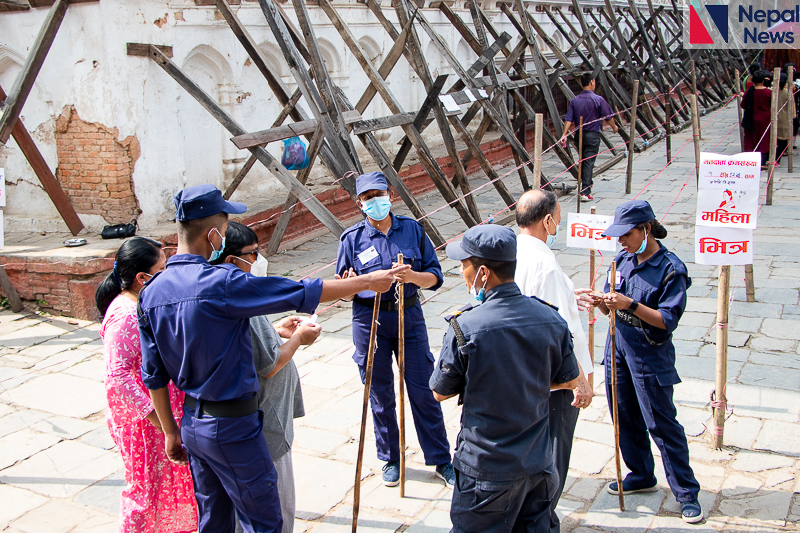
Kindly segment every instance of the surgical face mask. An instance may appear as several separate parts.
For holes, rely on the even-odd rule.
[[[556,230],[554,234],[552,235],[550,234],[548,229],[547,228],[547,224],[545,224],[545,229],[547,233],[546,246],[550,247],[554,246],[557,240],[558,235],[559,231],[559,226],[560,225],[556,224]],[[554,218],[553,221],[555,223]]]
[[[476,291],[475,285],[480,275],[480,267],[475,277],[472,285],[468,293],[473,296],[478,303],[483,303],[485,300],[485,288],[488,281],[488,276],[483,286],[480,290]]]
[[[211,245],[213,251],[208,261],[214,261],[218,259],[224,251],[225,247],[226,238],[220,233],[218,229],[212,228],[208,235],[208,240]],[[219,235],[221,239],[221,248],[218,250],[216,250],[210,237],[211,231],[215,231]]]
[[[647,232],[648,231],[644,230],[644,238],[640,246],[637,251],[635,251],[636,256],[637,255],[642,253],[645,251],[647,244]]]
[[[362,211],[370,218],[377,221],[385,219],[389,214],[391,206],[391,201],[388,195],[384,196],[379,196],[362,202]]]
[[[257,258],[255,262],[252,263],[242,258],[237,256],[237,260],[238,259],[250,265],[251,266],[250,273],[257,277],[266,277],[267,273],[268,264],[268,260],[261,254],[257,254]]]

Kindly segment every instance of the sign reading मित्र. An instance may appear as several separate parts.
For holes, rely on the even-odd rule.
[[[761,171],[761,155],[757,152],[746,152],[730,156],[706,152],[701,152],[700,173],[698,188],[695,240],[695,260],[698,264],[721,265],[738,265],[753,264],[753,229],[757,228],[758,205]]]
[[[613,217],[604,215],[591,214],[585,213],[568,213],[568,221],[567,246],[577,248],[585,248],[612,252],[616,251],[616,239],[609,237],[602,237],[601,235],[613,222]]]

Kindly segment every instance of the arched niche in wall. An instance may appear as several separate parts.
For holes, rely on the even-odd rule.
[[[354,106],[370,83],[368,78],[359,62],[355,59],[350,62],[349,88],[348,97]],[[375,68],[379,69],[383,59],[383,49],[371,36],[363,36],[357,41],[365,56]],[[376,118],[390,114],[389,109],[379,94],[376,94],[363,114],[364,118]],[[401,69],[397,65],[398,73],[393,69],[387,80],[387,84],[391,87],[393,81],[398,80],[397,75]],[[400,90],[400,94],[394,94],[398,98],[403,98],[402,89],[392,90],[393,94]]]
[[[228,143],[227,132],[199,103],[186,92],[180,91],[178,110],[182,139],[184,170],[184,186],[208,183],[224,188],[224,171],[223,164],[224,154],[223,143]],[[199,45],[188,54],[182,65],[182,70],[191,78],[210,96],[230,111],[229,95],[225,93],[232,79],[231,66],[222,54],[207,45]]]
[[[464,70],[468,70],[470,68],[477,58],[477,56],[463,39],[458,43],[456,50],[456,58],[464,69]]]
[[[30,131],[34,130],[42,123],[54,117],[56,113],[53,107],[53,101],[52,93],[43,89],[37,79],[31,93],[27,99],[20,115]],[[25,55],[12,48],[0,43],[0,84],[6,93],[10,93],[26,59]]]

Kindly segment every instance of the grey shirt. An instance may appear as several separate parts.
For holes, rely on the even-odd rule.
[[[270,378],[264,377],[274,369],[280,357],[280,340],[279,335],[266,316],[258,316],[250,319],[250,329],[255,368],[259,378],[259,407],[264,413],[263,431],[273,461],[279,459],[290,450],[293,440],[293,418],[298,418],[305,415],[299,376],[295,362],[290,360],[277,374]]]

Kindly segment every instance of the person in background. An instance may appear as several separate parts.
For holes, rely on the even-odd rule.
[[[322,331],[318,324],[301,324],[301,318],[296,316],[285,317],[274,326],[265,315],[250,318],[250,331],[255,366],[259,381],[258,406],[264,414],[262,430],[277,473],[277,483],[283,520],[282,533],[291,533],[294,527],[296,499],[291,449],[294,435],[293,420],[305,415],[299,375],[293,357],[299,346],[312,344]],[[267,261],[258,251],[258,237],[252,229],[238,222],[230,221],[225,233],[226,243],[225,251],[213,264],[229,263],[257,277],[265,277],[267,273]],[[283,345],[281,339],[287,340]]]
[[[447,244],[447,257],[461,262],[461,272],[466,286],[479,304],[449,317],[440,357],[430,381],[430,387],[439,402],[460,394],[463,408],[454,462],[457,474],[450,513],[454,533],[534,532],[547,533],[551,530],[550,505],[558,485],[549,433],[548,407],[551,389],[575,388],[580,372],[572,347],[572,338],[566,323],[553,307],[536,298],[523,296],[514,280],[517,261],[516,239],[513,231],[506,227],[489,224],[472,227],[465,232],[462,241]]]
[[[761,159],[762,169],[766,169],[769,156],[769,146],[770,138],[768,130],[770,125],[771,91],[766,88],[764,84],[767,72],[760,69],[752,75],[753,86],[746,91],[741,104],[743,111],[742,126],[745,132],[744,137],[744,152],[761,152]]]
[[[418,296],[418,289],[436,290],[443,284],[443,275],[433,245],[418,222],[410,218],[392,214],[387,182],[383,172],[374,172],[358,176],[356,183],[359,206],[367,217],[341,234],[335,273],[342,278],[361,276],[375,270],[395,266],[400,252],[411,268],[397,277],[404,285],[405,339],[405,380],[415,427],[426,465],[435,466],[435,473],[451,488],[455,480],[441,406],[434,399],[428,385],[433,369],[434,358],[430,350],[425,320]],[[399,463],[401,451],[399,447],[399,428],[396,415],[394,381],[392,362],[398,346],[398,310],[396,302],[395,286],[381,297],[370,399],[379,460],[385,461],[383,479],[385,486],[397,486],[400,478]],[[354,357],[364,382],[374,302],[374,292],[364,291],[355,296],[353,303],[353,341],[356,347]]]
[[[562,270],[551,248],[555,244],[561,220],[561,207],[554,193],[534,188],[520,197],[516,210],[516,220],[520,230],[517,240],[517,267],[514,279],[524,296],[535,296],[556,307],[560,316],[566,321],[573,338],[573,348],[581,371],[575,390],[559,389],[551,391],[549,401],[549,418],[550,436],[558,478],[558,489],[553,497],[550,508],[552,533],[560,532],[560,520],[556,512],[556,508],[567,479],[573,439],[580,409],[590,407],[593,395],[593,380],[594,364],[590,355],[588,343],[583,330],[576,300],[574,283]]]
[[[97,307],[103,317],[99,333],[104,343],[105,383],[107,403],[106,418],[110,434],[121,455],[125,469],[126,487],[120,496],[119,533],[188,532],[197,530],[197,508],[189,467],[171,463],[165,451],[164,438],[159,420],[141,376],[140,369],[142,357],[136,311],[136,303],[139,291],[152,275],[164,269],[166,259],[159,242],[140,237],[134,237],[123,242],[116,254],[113,270],[98,286],[95,297]],[[178,419],[183,401],[183,393],[170,383],[169,396],[173,416]]]
[[[796,110],[790,118],[789,99],[791,98],[790,87],[788,83],[788,74],[782,73],[780,77],[780,81],[778,97],[778,134],[776,150],[776,164],[779,165],[782,157],[786,153],[792,133],[793,122],[797,115]]]
[[[590,302],[607,315],[612,312],[616,315],[616,353],[611,353],[610,334],[605,346],[606,390],[611,412],[611,356],[616,358],[620,450],[629,472],[619,487],[616,481],[610,483],[606,488],[610,494],[644,492],[654,492],[658,490],[650,437],[659,449],[669,486],[680,505],[683,521],[695,524],[703,519],[703,512],[698,500],[700,486],[689,463],[689,451],[684,429],[677,420],[677,412],[673,400],[673,386],[681,382],[675,366],[675,349],[671,337],[687,305],[687,289],[692,285],[686,267],[682,261],[658,241],[667,236],[667,231],[657,220],[649,203],[635,199],[617,206],[613,224],[601,235],[619,238],[622,249],[615,259],[617,278],[610,281],[610,269],[604,294],[590,293]],[[615,283],[616,292],[610,293],[611,282]]]
[[[582,168],[581,175],[581,188],[578,192],[581,201],[592,201],[593,169],[600,146],[602,126],[603,121],[608,122],[614,132],[618,133],[618,128],[614,121],[612,109],[604,98],[594,93],[596,82],[590,73],[584,73],[581,77],[582,92],[570,100],[565,118],[564,128],[561,142],[566,141],[568,135],[574,132],[574,143],[578,144],[577,131],[571,132],[572,128],[578,126],[580,117],[583,117],[583,152],[580,156]]]

